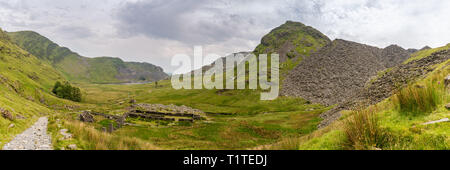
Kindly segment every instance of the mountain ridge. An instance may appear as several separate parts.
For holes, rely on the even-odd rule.
[[[62,47],[36,32],[32,31],[20,31],[18,32],[7,32],[8,36],[17,44],[22,48],[28,51],[42,60],[48,62],[58,70],[62,72],[68,80],[78,82],[105,83],[128,82],[157,81],[166,78],[168,75],[164,73],[162,68],[149,63],[131,62],[126,62],[119,58],[115,57],[96,57],[92,58],[84,57],[66,47]]]

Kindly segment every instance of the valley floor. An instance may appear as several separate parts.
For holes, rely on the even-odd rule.
[[[85,84],[74,84],[83,90],[83,103],[66,102],[64,106],[50,105],[54,113],[48,115],[48,138],[45,133],[46,118],[40,118],[36,124],[3,146],[3,149],[66,149],[76,145],[75,149],[110,149],[114,150],[167,149],[319,149],[362,149],[349,144],[346,128],[346,120],[353,118],[355,113],[351,111],[343,112],[343,117],[328,127],[321,129],[317,129],[320,120],[319,115],[332,107],[325,107],[299,98],[281,97],[273,101],[259,101],[259,90],[173,90],[169,81],[161,81],[157,87],[153,84],[111,85]],[[431,124],[423,124],[429,122],[449,118],[449,111],[445,107],[446,103],[450,102],[449,93],[445,92],[442,101],[432,113],[417,116],[403,115],[394,107],[390,98],[378,104],[376,112],[380,119],[379,126],[391,135],[393,140],[384,145],[375,145],[371,148],[364,149],[449,149],[449,122],[442,122]],[[117,128],[116,122],[99,115],[94,115],[94,122],[81,122],[79,115],[87,110],[113,116],[120,116],[128,112],[134,101],[141,103],[186,106],[202,110],[204,119],[191,122],[152,120],[127,117],[125,125],[110,131],[106,130],[112,125]],[[417,83],[421,86],[430,80],[440,85],[444,76],[449,73],[448,62],[441,64],[441,69],[434,72],[433,75]],[[61,131],[71,134],[68,138]],[[38,144],[30,144],[33,140]],[[16,134],[22,133],[17,130]],[[413,87],[418,85],[409,85]]]
[[[56,114],[49,117],[49,130],[52,136],[55,149],[67,148],[68,145],[75,144],[81,149],[249,149],[259,146],[278,142],[282,139],[303,136],[314,131],[321,119],[317,116],[330,108],[310,103],[302,99],[286,97],[281,97],[273,101],[259,101],[259,91],[247,90],[232,90],[228,91],[214,90],[173,90],[169,81],[161,81],[157,87],[153,84],[113,85],[83,84],[74,84],[83,90],[83,103],[61,110],[61,114]],[[161,104],[168,105],[174,104],[180,106],[185,105],[205,112],[204,119],[192,122],[167,121],[159,120],[146,120],[138,118],[126,118],[126,124],[110,133],[104,131],[112,125],[117,126],[115,122],[102,116],[94,116],[95,122],[89,123],[79,121],[79,114],[86,110],[112,115],[119,116],[129,111],[132,99],[139,103]],[[61,136],[59,130],[67,128],[68,132],[73,134],[73,138],[69,140],[60,140]],[[63,125],[58,128],[56,121],[61,120]]]

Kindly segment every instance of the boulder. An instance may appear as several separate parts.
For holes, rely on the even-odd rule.
[[[445,105],[446,109],[450,110],[450,103],[448,103],[447,105],[446,103],[446,107]]]
[[[60,134],[64,137],[60,138],[60,140],[64,140],[72,138],[72,134],[68,133],[67,134],[68,130],[66,129],[61,129],[60,132]]]
[[[73,150],[77,150],[77,145],[75,144],[71,144],[67,146],[68,149]]]
[[[80,117],[80,121],[87,122],[93,122],[95,121],[94,118],[89,111],[85,111],[79,115]]]
[[[3,117],[12,121],[14,120],[14,118],[11,112],[8,110],[1,108],[0,107],[0,112],[2,116]]]
[[[131,104],[137,103],[136,102],[136,100],[134,99],[132,99],[128,102]]]

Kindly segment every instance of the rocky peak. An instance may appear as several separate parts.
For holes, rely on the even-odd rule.
[[[410,53],[408,51],[401,47],[397,45],[390,45],[382,50],[381,59],[387,69],[388,68],[395,66],[400,63],[404,61],[410,57]]]
[[[425,50],[431,49],[432,48],[428,46],[424,46],[424,47],[420,49],[420,51]]]
[[[271,31],[261,39],[261,44],[256,47],[254,53],[258,54],[271,53],[276,53],[280,54],[280,62],[284,62],[289,59],[295,60],[300,57],[304,56],[308,56],[322,47],[331,42],[328,37],[312,27],[304,25],[305,24],[299,22],[287,21],[287,22],[274,29]]]

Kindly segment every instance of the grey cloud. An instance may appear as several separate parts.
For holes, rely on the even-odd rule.
[[[155,1],[140,1],[126,4],[117,12],[116,16],[119,22],[118,27],[120,33],[124,33],[129,36],[133,36],[138,34],[142,34],[154,38],[159,38],[175,40],[190,44],[201,43],[213,43],[227,40],[234,37],[240,37],[255,38],[254,34],[248,32],[252,29],[256,27],[254,19],[250,17],[244,17],[239,14],[228,11],[229,5],[224,1],[192,0],[157,0]]]
[[[316,28],[331,38],[340,38],[382,47],[392,44],[398,44],[405,48],[413,47],[420,48],[426,45],[434,47],[445,45],[450,42],[450,22],[446,22],[450,14],[450,0],[376,0],[263,0],[120,0],[95,1],[83,0],[71,1],[51,0],[1,0],[0,5],[0,26],[7,31],[34,30],[50,38],[58,43],[73,49],[78,52],[90,56],[107,55],[118,56],[124,59],[146,61],[152,63],[161,63],[167,70],[170,58],[175,53],[191,53],[192,45],[203,45],[205,51],[219,54],[253,50],[263,36],[273,29],[288,20],[299,21]]]
[[[66,38],[71,38],[69,39],[76,38],[80,39],[84,38],[87,38],[92,36],[95,35],[89,28],[78,26],[61,26],[57,28],[56,31]]]

